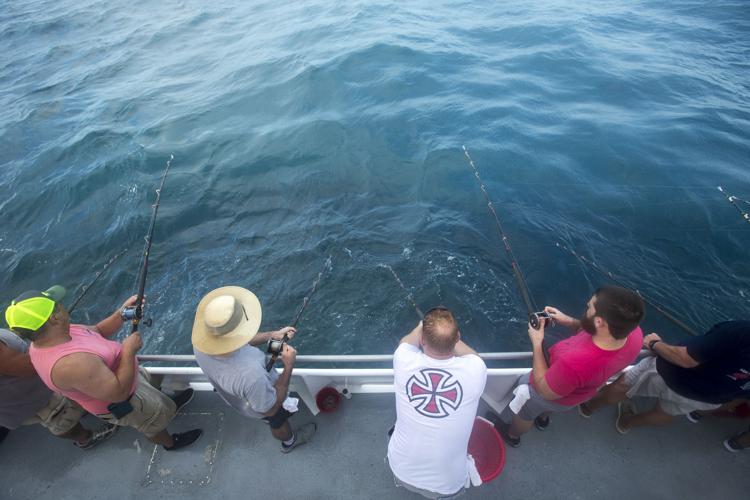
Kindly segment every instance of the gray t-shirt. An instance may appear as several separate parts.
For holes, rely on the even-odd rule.
[[[34,415],[49,403],[52,393],[38,376],[20,377],[0,374],[0,426],[12,429],[19,427],[23,421]],[[28,352],[28,347],[27,343],[8,330],[0,329],[0,343],[18,352]]]
[[[224,401],[240,413],[248,417],[261,418],[269,411],[276,401],[277,397],[274,385],[279,376],[275,369],[266,373],[265,366],[265,354],[257,348],[250,345],[246,345],[236,351],[227,355],[221,356],[209,355],[194,349],[197,362]]]

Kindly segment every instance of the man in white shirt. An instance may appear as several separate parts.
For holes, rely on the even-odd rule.
[[[473,464],[468,455],[467,449],[479,401],[485,386],[487,374],[486,366],[476,352],[461,341],[457,323],[450,311],[442,306],[428,311],[413,331],[402,339],[394,355],[394,386],[396,399],[397,421],[388,446],[388,461],[397,484],[428,498],[444,498],[459,494],[467,485]]]

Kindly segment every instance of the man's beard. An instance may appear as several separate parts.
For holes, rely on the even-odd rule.
[[[592,336],[596,333],[596,328],[595,324],[594,317],[588,317],[585,312],[580,319],[581,328]]]

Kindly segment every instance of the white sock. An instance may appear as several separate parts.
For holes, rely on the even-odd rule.
[[[283,441],[283,445],[287,447],[292,446],[296,440],[296,433],[293,433],[291,438],[289,440]]]

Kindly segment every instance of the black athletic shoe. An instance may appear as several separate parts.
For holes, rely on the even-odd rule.
[[[514,438],[510,436],[509,431],[509,426],[502,421],[499,416],[490,411],[485,414],[485,418],[491,422],[492,422],[495,428],[500,434],[504,441],[510,446],[516,448],[520,446],[521,442],[520,437]]]
[[[498,431],[505,442],[511,447],[516,448],[521,445],[521,441],[520,437],[511,437],[509,431],[510,426],[501,420],[495,423],[495,427]]]
[[[550,422],[550,418],[548,417],[544,418],[540,416],[539,416],[535,418],[534,422],[535,426],[538,430],[542,431],[546,430],[549,426]]]
[[[295,439],[291,445],[287,446],[282,443],[281,448],[281,453],[290,453],[293,449],[310,441],[317,430],[317,424],[313,422],[306,423],[294,431]]]
[[[73,444],[80,449],[84,450],[88,450],[94,447],[110,438],[119,430],[119,426],[112,424],[107,424],[97,429],[91,431],[90,439],[84,444],[80,444],[74,441]]]
[[[696,424],[702,419],[704,415],[703,414],[698,412],[699,411],[694,411],[687,414],[686,417],[691,423],[696,423]]]
[[[173,442],[173,447],[168,447],[164,446],[164,449],[168,451],[174,451],[192,444],[197,440],[198,440],[203,433],[202,429],[195,429],[181,433],[172,434]]]
[[[2,442],[9,433],[10,432],[9,429],[8,429],[4,427],[0,427],[0,442]]]
[[[175,403],[177,407],[176,413],[180,411],[184,407],[193,399],[194,395],[194,391],[192,388],[188,388],[172,397],[171,398]]]

